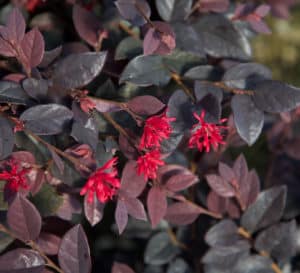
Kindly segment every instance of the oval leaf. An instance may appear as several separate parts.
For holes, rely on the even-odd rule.
[[[147,206],[149,215],[151,222],[153,228],[156,227],[165,215],[167,210],[167,203],[166,194],[161,188],[157,187],[152,187],[149,192],[148,194],[147,201]]]
[[[88,202],[88,195],[86,195],[84,199],[84,212],[87,219],[92,226],[94,226],[99,223],[102,220],[103,216],[105,204],[99,202],[97,198],[96,199],[94,195],[94,199],[92,203]]]

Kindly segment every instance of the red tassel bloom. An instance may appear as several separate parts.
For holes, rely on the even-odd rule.
[[[94,199],[95,193],[97,198],[101,203],[104,203],[110,199],[115,195],[117,190],[120,186],[120,181],[117,177],[118,172],[115,166],[119,158],[115,157],[110,160],[104,165],[100,168],[99,168],[89,177],[87,182],[80,192],[80,195],[88,194],[88,203],[92,203]]]
[[[11,160],[6,163],[9,170],[8,171],[6,170],[1,173],[0,174],[0,180],[5,180],[6,182],[6,186],[5,184],[4,190],[7,190],[11,192],[17,192],[21,189],[28,189],[28,187],[26,175],[29,171],[30,170],[21,168],[17,162],[13,160]]]
[[[210,123],[205,122],[204,118],[205,116],[205,111],[202,111],[200,116],[196,113],[193,114],[194,116],[199,122],[192,127],[192,134],[189,140],[189,148],[197,148],[201,153],[204,149],[206,153],[207,152],[211,151],[210,150],[211,145],[215,151],[216,150],[220,144],[226,144],[223,140],[223,136],[221,134],[221,130],[228,128],[225,126],[221,126],[216,124]],[[218,122],[223,123],[228,120],[226,119],[222,119]]]
[[[141,139],[139,147],[140,149],[149,148],[157,148],[161,145],[160,144],[164,139],[168,139],[172,131],[172,129],[170,125],[170,122],[174,121],[176,119],[174,118],[167,117],[164,113],[163,115],[159,115],[153,116],[147,119],[145,122],[144,130]]]
[[[39,6],[44,3],[43,2],[42,0],[28,0],[26,3],[25,8],[26,6],[27,11],[32,12],[34,12],[38,6]]]
[[[139,157],[137,161],[137,174],[139,175],[144,174],[145,180],[152,179],[156,179],[157,177],[157,171],[158,167],[163,165],[166,163],[160,159],[161,155],[159,151],[157,150],[153,150]]]

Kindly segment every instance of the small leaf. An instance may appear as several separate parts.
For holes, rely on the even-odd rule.
[[[134,37],[126,37],[119,43],[116,49],[115,56],[115,60],[122,60],[126,59],[130,60],[134,58],[143,53],[143,45],[141,40],[133,38]]]
[[[124,203],[125,203],[129,216],[130,214],[133,218],[145,221],[147,220],[147,218],[143,203],[139,200],[136,198],[125,198]]]
[[[139,86],[148,86],[153,85],[162,86],[166,85],[169,81],[171,77],[169,72],[164,66],[162,61],[162,57],[158,55],[151,55],[147,56],[139,56],[131,60],[125,68],[121,75],[119,82],[122,83],[126,82],[130,82],[135,84]]]
[[[73,118],[73,112],[66,107],[62,105],[56,104],[47,104],[45,105],[38,105],[30,108],[24,111],[20,117],[21,120],[25,122],[25,127],[35,133],[41,135],[51,135],[58,134],[62,132],[66,124]]]
[[[118,200],[117,205],[115,212],[115,219],[119,232],[119,234],[122,234],[125,229],[128,222],[128,213],[126,205],[124,201],[120,200]]]
[[[48,84],[47,80],[42,79],[26,78],[26,79],[22,81],[22,86],[28,95],[33,98],[38,99],[45,97],[47,94],[48,88]]]
[[[61,242],[61,238],[55,235],[50,233],[42,232],[36,241],[36,242],[39,247],[43,252],[44,253],[48,255],[57,255],[59,250],[59,247]]]
[[[28,249],[22,248],[18,248],[8,252],[1,256],[0,257],[0,272],[3,273],[42,273],[44,269],[45,265],[45,261],[44,260],[40,255],[40,254],[35,251]]]
[[[235,196],[235,190],[230,183],[229,183],[221,177],[217,175],[207,175],[206,178],[209,185],[216,193],[223,197],[231,197]]]
[[[168,233],[164,232],[160,232],[156,234],[148,241],[144,255],[144,260],[146,264],[157,265],[161,265],[166,264],[172,260],[178,254],[179,250],[176,246],[173,245],[169,236]]]
[[[0,81],[0,102],[3,103],[9,103],[26,105],[29,99],[29,98],[20,85],[20,84],[14,82],[8,81]]]
[[[176,258],[173,262],[169,264],[167,271],[167,273],[190,273],[192,272],[187,263],[184,259],[180,258]]]
[[[92,203],[88,202],[88,198],[86,197],[89,195],[86,195],[84,199],[84,212],[87,219],[91,225],[91,226],[95,226],[97,224],[101,221],[103,217],[104,209],[105,205],[97,200],[98,199],[94,197],[94,199]]]
[[[10,228],[19,239],[23,241],[35,240],[39,236],[41,229],[42,222],[41,217],[38,211],[31,202],[30,202],[24,197],[20,195],[16,195],[15,199],[13,201],[10,205],[7,214],[7,221]]]
[[[175,192],[181,191],[186,189],[198,182],[198,177],[192,174],[193,173],[184,172],[186,173],[175,175],[174,175],[169,179],[167,180],[166,185],[165,185],[168,190]]]
[[[58,63],[54,71],[52,79],[55,86],[56,85],[62,87],[66,89],[77,88],[84,86],[91,82],[101,72],[103,67],[106,60],[106,52],[86,52],[82,53],[73,54],[69,55]]]
[[[7,119],[3,117],[0,117],[0,159],[3,159],[7,157],[12,153],[14,145],[15,140],[13,130],[11,125]]]
[[[251,97],[246,95],[235,95],[232,100],[231,105],[233,112],[235,125],[239,134],[243,140],[247,142],[251,146],[258,138],[262,131],[264,123],[264,113],[256,107]]]
[[[232,168],[230,168],[227,164],[220,162],[219,161],[218,169],[220,176],[224,179],[229,182],[235,179],[236,177],[236,176]]]
[[[163,20],[168,21],[182,21],[185,17],[190,11],[191,10],[193,1],[191,0],[156,0],[155,2],[160,16],[161,16]]]
[[[134,272],[130,267],[125,264],[120,263],[116,262],[115,261],[112,268],[112,272],[110,273],[134,273]]]
[[[274,272],[272,268],[272,261],[270,258],[257,255],[253,255],[251,256],[245,257],[241,259],[237,260],[237,264],[232,272],[235,273],[274,273]]]
[[[161,188],[157,187],[152,187],[149,192],[148,194],[147,201],[147,206],[149,215],[151,222],[153,228],[156,227],[165,215],[167,210],[167,204],[166,193]]]
[[[242,216],[241,221],[242,226],[248,231],[252,233],[262,228],[266,227],[275,223],[279,221],[282,216],[285,207],[287,190],[285,186],[278,187],[274,187],[260,193],[255,203],[250,206]]]
[[[144,115],[148,116],[156,114],[160,112],[164,109],[165,105],[165,104],[160,101],[160,100],[153,96],[147,95],[143,96],[137,96],[130,100],[127,104],[127,105],[130,109],[130,110],[139,115]]]
[[[66,273],[87,273],[91,272],[91,263],[90,252],[88,242],[85,234],[83,229],[80,225],[76,225],[65,234],[61,242],[59,251],[58,256],[59,263],[62,269]]]
[[[38,67],[42,68],[46,68],[54,62],[59,56],[62,52],[62,46],[59,46],[49,51],[45,51],[44,54],[43,58],[41,62],[38,66]]]
[[[233,169],[237,178],[238,182],[239,181],[243,180],[243,178],[247,177],[248,172],[248,168],[246,160],[243,154],[242,154],[235,160],[234,164]]]

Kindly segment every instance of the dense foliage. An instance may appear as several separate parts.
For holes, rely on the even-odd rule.
[[[297,219],[300,213],[299,161],[300,157],[300,88],[272,79],[272,73],[267,67],[253,61],[250,42],[253,37],[272,32],[264,20],[267,15],[286,20],[294,0],[239,1],[219,0],[106,0],[59,0],[14,0],[0,2],[0,78],[0,273],[45,273],[49,272],[68,273],[110,272],[115,273],[194,273],[296,273],[300,267]]]

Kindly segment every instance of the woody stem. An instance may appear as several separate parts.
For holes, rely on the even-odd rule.
[[[181,87],[186,94],[186,95],[190,97],[195,104],[196,100],[194,96],[192,91],[184,84],[180,76],[176,73],[172,72],[171,74],[171,78]]]

